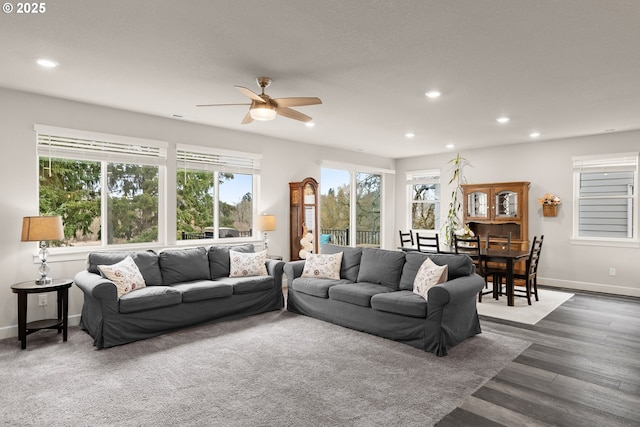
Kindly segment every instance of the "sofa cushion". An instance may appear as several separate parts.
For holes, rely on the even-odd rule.
[[[217,279],[215,282],[230,284],[233,288],[233,294],[244,294],[267,291],[273,289],[274,285],[274,280],[273,276],[250,276],[248,277],[230,277]]]
[[[248,253],[254,253],[254,248],[253,244],[245,244],[243,245],[225,245],[211,246],[208,252],[208,256],[210,272],[210,279],[216,279],[222,277],[228,277],[230,272],[230,265],[229,250],[232,249],[237,252]]]
[[[440,266],[436,264],[429,258],[427,258],[420,267],[414,281],[413,292],[414,293],[421,296],[427,301],[427,295],[430,288],[436,285],[447,281],[447,272],[448,266],[447,264]]]
[[[400,289],[412,291],[416,275],[420,267],[428,257],[436,264],[448,266],[448,279],[450,280],[461,277],[467,276],[473,273],[475,268],[471,259],[467,255],[445,254],[429,254],[417,252],[407,252],[405,257],[406,261],[404,265],[400,282]]]
[[[229,297],[233,295],[233,288],[231,284],[217,282],[209,280],[201,280],[185,283],[181,283],[173,285],[172,288],[176,289],[182,293],[182,302],[191,302],[209,299]]]
[[[299,277],[293,280],[290,286],[294,291],[322,298],[329,298],[329,289],[333,286],[340,284],[353,283],[344,279],[336,280]]]
[[[362,248],[354,248],[329,244],[322,246],[322,254],[335,254],[343,251],[340,273],[340,278],[355,282],[357,279],[362,253]]]
[[[232,249],[229,250],[230,259],[230,270],[229,277],[267,276],[268,274],[266,267],[266,263],[267,249],[256,253],[249,253],[237,252]]]
[[[357,282],[365,282],[378,284],[389,287],[393,290],[398,290],[403,267],[405,260],[405,256],[404,252],[370,248],[364,248],[362,254],[359,271],[357,278]]]
[[[207,250],[203,247],[195,247],[197,248],[174,249],[164,250],[159,253],[160,266],[163,278],[164,285],[171,285],[177,283],[199,280],[205,280],[210,278],[209,265],[207,254]]]
[[[336,280],[340,280],[340,271],[343,252],[340,252],[335,254],[315,254],[311,253],[307,255],[303,271],[301,277],[333,279]]]
[[[152,286],[140,289],[135,292],[131,292],[122,296],[119,300],[119,309],[120,313],[130,313],[155,308],[179,304],[181,303],[182,299],[181,293],[177,290],[167,286]]]
[[[98,265],[98,268],[102,274],[116,285],[118,298],[119,298],[125,294],[138,289],[144,288],[146,285],[138,267],[130,256],[126,256],[123,260],[115,264],[107,265]]]
[[[371,307],[370,301],[372,296],[381,293],[393,292],[389,287],[377,284],[369,283],[350,283],[348,284],[340,284],[330,287],[329,292],[329,298],[333,300],[345,302],[366,307]]]
[[[104,252],[93,252],[88,255],[87,262],[87,270],[92,273],[101,274],[97,265],[110,265],[115,264],[123,260],[127,255],[131,257],[138,267],[145,281],[146,286],[162,285],[162,276],[159,264],[158,255],[154,252],[150,250],[136,252],[132,251]]]
[[[376,310],[397,314],[410,317],[422,318],[426,318],[427,310],[427,304],[424,298],[412,292],[404,290],[387,293],[374,295],[371,299],[371,307]]]

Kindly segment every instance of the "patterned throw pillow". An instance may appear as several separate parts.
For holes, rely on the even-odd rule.
[[[426,301],[428,290],[432,287],[438,284],[446,282],[448,279],[448,265],[439,266],[433,262],[430,258],[427,258],[420,267],[414,281],[413,288],[413,292],[422,296]]]
[[[98,265],[98,268],[102,274],[116,285],[118,298],[129,292],[146,287],[146,284],[142,275],[138,267],[133,260],[131,256],[127,256],[121,261],[115,264],[109,265]]]
[[[265,262],[266,264],[267,249],[260,252],[250,253],[237,252],[230,249],[229,251],[230,263],[230,277],[264,276],[268,275]]]
[[[307,255],[303,271],[301,277],[307,277],[322,278],[340,280],[340,271],[343,252],[339,252],[334,254],[315,254],[311,253]]]

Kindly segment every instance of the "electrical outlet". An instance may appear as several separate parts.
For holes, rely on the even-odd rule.
[[[42,295],[38,295],[38,305],[41,306],[46,306],[47,304],[47,295],[45,294],[40,294]]]
[[[616,268],[612,267],[610,267],[609,270],[609,275],[611,276],[615,276],[616,274]]]

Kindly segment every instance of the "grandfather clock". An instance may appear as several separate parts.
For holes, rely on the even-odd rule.
[[[309,177],[299,182],[290,182],[290,260],[293,261],[303,259],[310,253],[318,253],[318,238],[319,234],[318,223],[318,182],[313,178]]]

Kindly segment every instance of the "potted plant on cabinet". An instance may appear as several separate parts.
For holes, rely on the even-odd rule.
[[[449,160],[450,168],[452,175],[448,185],[454,184],[455,185],[452,191],[447,216],[442,228],[445,243],[450,246],[453,245],[454,235],[464,228],[459,214],[462,206],[462,184],[467,183],[462,173],[463,168],[468,164],[468,161],[458,153],[453,159]]]

